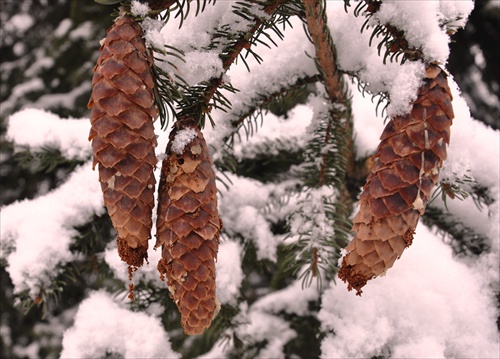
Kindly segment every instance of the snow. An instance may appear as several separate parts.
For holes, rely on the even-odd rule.
[[[172,143],[171,150],[176,153],[180,155],[183,153],[185,147],[197,136],[197,132],[195,129],[191,128],[186,128],[177,132],[175,135],[174,141]]]
[[[446,32],[440,29],[438,18],[439,12],[439,8],[441,1],[428,1],[424,2],[404,1],[384,1],[381,6],[379,11],[375,13],[375,18],[382,24],[391,24],[400,29],[405,31],[405,37],[411,47],[423,50],[425,59],[430,62],[435,61],[445,63],[449,55],[449,37]]]
[[[446,64],[449,53],[448,47],[449,37],[444,29],[441,29],[440,22],[451,21],[456,26],[463,26],[473,6],[473,1],[396,1],[392,0],[383,2],[379,11],[375,13],[370,22],[372,26],[360,34],[359,30],[366,19],[364,16],[354,17],[352,6],[346,14],[343,7],[343,2],[327,2],[327,11],[331,33],[339,55],[339,66],[346,71],[357,73],[362,82],[367,84],[367,90],[373,93],[388,92],[391,101],[387,110],[390,116],[403,115],[411,110],[410,101],[416,98],[416,92],[425,72],[424,64],[419,62],[406,62],[402,65],[396,62],[383,64],[382,56],[378,54],[377,46],[380,39],[375,38],[371,47],[369,46],[370,38],[373,28],[378,22],[382,24],[390,23],[405,31],[405,36],[411,45],[422,50],[426,61]],[[460,21],[454,22],[458,17],[463,17]]]
[[[30,107],[36,108],[47,109],[56,109],[60,107],[69,109],[74,107],[75,102],[77,98],[88,93],[91,87],[91,81],[83,81],[82,83],[75,87],[70,91],[66,93],[53,93],[47,94],[40,96],[37,100],[30,104]]]
[[[212,78],[218,77],[223,73],[222,62],[219,56],[219,52],[214,50],[214,51],[188,51],[183,58],[183,62],[178,63],[179,71],[180,76],[191,86],[210,80]]]
[[[207,140],[211,139],[214,143],[220,143],[222,138],[232,131],[230,122],[249,110],[249,106],[253,99],[258,99],[260,95],[266,95],[278,92],[283,88],[296,83],[297,79],[315,75],[317,71],[314,62],[309,55],[314,53],[314,49],[304,33],[301,22],[296,19],[291,19],[292,27],[287,27],[283,32],[285,37],[282,41],[271,35],[272,39],[280,46],[276,47],[272,45],[268,48],[262,45],[256,45],[255,50],[262,59],[262,66],[251,56],[246,57],[247,64],[251,71],[249,72],[244,64],[240,63],[236,66],[232,66],[227,74],[233,86],[240,91],[235,94],[229,93],[225,94],[233,106],[228,113],[214,113],[214,118],[218,126],[217,131],[208,131]],[[295,117],[295,121],[299,121],[301,117]],[[307,114],[301,114],[307,118]],[[289,131],[282,131],[283,134]],[[273,130],[268,132],[272,134]]]
[[[62,37],[66,35],[69,31],[73,25],[73,23],[71,19],[67,18],[61,21],[58,26],[54,31],[54,35],[57,37]]]
[[[369,94],[363,95],[357,88],[355,84],[350,84],[350,86],[352,97],[352,111],[354,119],[353,125],[354,139],[357,159],[362,159],[374,153],[380,141],[379,139],[380,135],[383,131],[384,125],[384,121],[380,112],[376,113],[374,110],[374,105],[378,99],[373,100]],[[380,104],[380,108],[384,106],[384,104]]]
[[[139,312],[133,312],[114,300],[109,293],[101,291],[91,293],[79,306],[75,319],[74,325],[65,332],[62,343],[63,348],[60,358],[93,358],[104,357],[110,354],[114,356],[119,355],[125,358],[177,358],[181,356],[172,350],[168,335],[165,331],[160,320]]]
[[[245,310],[245,305],[240,305],[241,311],[239,314],[239,319],[243,324],[236,329],[237,336],[246,344],[251,344],[265,341],[267,342],[263,349],[259,352],[259,357],[264,358],[285,358],[283,351],[283,346],[297,335],[295,331],[291,329],[289,323],[283,319],[279,317],[257,309],[253,309]]]
[[[166,291],[166,284],[161,281],[159,273],[156,266],[161,257],[161,250],[155,250],[150,244],[148,252],[148,263],[145,263],[138,271],[134,272],[131,283],[137,284],[141,281],[153,285],[160,287],[165,287]],[[129,278],[128,266],[117,254],[117,246],[115,241],[113,241],[108,244],[104,253],[104,260],[113,272],[115,277],[121,280],[124,284],[124,288],[128,290]]]
[[[402,115],[411,111],[411,101],[417,97],[417,90],[425,74],[425,65],[420,62],[406,62],[402,64],[388,61],[384,65],[382,56],[378,54],[376,43],[369,47],[371,29],[360,34],[360,30],[365,20],[363,16],[355,17],[352,10],[346,13],[342,2],[327,2],[327,13],[329,17],[328,23],[339,57],[339,67],[346,71],[357,73],[361,81],[365,84],[368,91],[375,94],[381,92],[387,92],[391,100],[387,110],[388,116]],[[403,2],[417,5],[421,2]],[[404,3],[399,1],[398,5]]]
[[[278,313],[283,312],[290,314],[295,314],[301,316],[307,315],[312,313],[309,309],[309,302],[316,301],[319,297],[319,293],[315,285],[303,289],[302,280],[296,280],[290,285],[283,289],[275,291],[257,300],[252,306],[252,310],[278,314]]]
[[[272,190],[272,186],[264,186],[259,181],[228,174],[228,178],[231,183],[229,189],[219,188],[221,195],[219,205],[220,214],[223,221],[226,232],[231,236],[235,234],[241,235],[245,238],[252,240],[256,247],[258,260],[267,259],[274,261],[276,260],[276,250],[281,241],[280,237],[274,236],[270,229],[270,226],[261,210],[267,203],[268,197]]]
[[[85,40],[90,38],[92,34],[93,23],[90,21],[86,21],[81,24],[75,29],[72,30],[69,34],[69,38],[73,40],[81,39]]]
[[[8,99],[0,103],[0,113],[4,116],[8,114],[12,109],[15,105],[18,98],[23,98],[27,93],[39,91],[45,88],[44,82],[39,78],[32,78],[23,83],[19,84],[15,86],[11,89],[11,94]]]
[[[270,292],[262,291],[254,302],[248,303],[242,293],[242,283],[253,280],[242,270],[243,250],[249,243],[255,247],[258,260],[276,261],[284,236],[273,234],[270,222],[281,220],[300,209],[315,213],[322,212],[320,199],[334,194],[319,191],[312,193],[317,200],[308,207],[296,195],[276,211],[272,204],[294,184],[293,180],[265,184],[253,179],[227,173],[229,188],[219,185],[219,207],[224,226],[216,267],[217,295],[222,304],[239,307],[240,312],[224,334],[231,338],[234,332],[248,345],[267,340],[258,357],[284,358],[283,347],[298,335],[283,313],[301,316],[316,315],[326,336],[321,342],[322,357],[369,357],[380,355],[395,357],[498,357],[499,340],[495,322],[498,313],[493,293],[499,289],[500,141],[499,133],[471,118],[469,109],[450,76],[455,116],[447,159],[440,178],[460,178],[467,173],[488,189],[495,202],[479,212],[471,201],[448,200],[448,206],[453,217],[490,240],[491,251],[476,257],[456,258],[446,240],[420,223],[412,245],[386,276],[370,281],[360,298],[347,291],[343,283],[329,282],[323,294],[314,286],[303,289],[300,280],[294,280],[284,288]],[[90,166],[91,147],[87,139],[90,127],[88,119],[64,119],[43,109],[68,104],[90,87],[90,82],[81,84],[68,94],[46,94],[31,105],[41,109],[24,109],[9,117],[6,139],[37,153],[46,147],[57,148],[65,158],[88,161],[76,169],[61,186],[42,196],[3,207],[1,211],[1,253],[17,294],[27,288],[33,297],[57,275],[59,266],[75,259],[69,248],[76,233],[74,227],[88,222],[94,214],[103,214],[104,210],[97,175]],[[163,311],[161,305],[152,305],[144,312],[133,312],[110,294],[102,291],[90,293],[78,307],[73,326],[64,333],[62,357],[102,357],[109,353],[126,357],[180,357],[171,348],[169,338],[159,318]],[[258,45],[254,48],[262,58],[262,66],[251,56],[246,58],[251,73],[239,59],[223,78],[241,91],[226,94],[233,106],[228,112],[212,111],[217,128],[208,127],[203,131],[214,157],[221,156],[224,138],[234,131],[231,122],[249,110],[259,96],[274,93],[300,79],[318,73],[311,56],[315,50],[306,37],[300,21],[292,19],[292,26],[284,30],[285,40],[274,38],[279,47]],[[346,14],[341,1],[327,1],[329,24],[342,70],[356,73],[371,93],[387,92],[390,98],[389,116],[408,112],[424,73],[424,63],[383,63],[376,49],[377,39],[369,46],[370,29],[359,35],[364,16],[354,17],[352,6]],[[235,15],[226,1],[207,4],[204,13],[187,18],[179,30],[179,16],[164,26],[157,20],[146,18],[142,23],[147,43],[161,49],[167,44],[185,52],[184,61],[169,58],[177,68],[162,64],[171,75],[180,75],[192,86],[222,74],[222,64],[218,55],[227,42],[208,49],[212,37],[224,24],[234,35],[247,30],[250,23]],[[463,26],[474,2],[467,1],[386,1],[373,19],[398,25],[404,29],[411,44],[423,48],[425,59],[447,63],[448,39],[441,26],[444,21],[455,21],[453,26]],[[290,111],[287,118],[266,113],[253,136],[236,138],[233,153],[238,160],[255,158],[259,154],[304,148],[309,137],[308,127],[320,111],[327,108],[320,89],[317,93]],[[358,160],[374,153],[384,125],[382,116],[377,116],[369,92],[364,98],[354,85],[349,85],[353,98],[355,142]],[[162,253],[150,246],[148,263],[133,274],[133,284],[142,281],[166,289],[155,266]],[[116,253],[116,244],[112,241],[101,255],[125,289],[129,281],[127,266]],[[11,111],[17,98],[46,87],[37,77],[13,88],[10,97],[1,104],[3,115]],[[197,134],[191,128],[177,132],[172,150],[180,154]],[[224,345],[216,344],[206,358],[227,356]],[[304,218],[292,217],[292,230],[297,234],[304,230]],[[161,132],[157,120],[158,148],[166,148],[168,132]],[[40,56],[36,65],[26,67],[34,77],[48,60]],[[30,24],[27,16],[9,20],[17,30]],[[59,25],[55,35],[64,36],[73,25],[68,19]],[[133,12],[139,16],[147,16],[146,5],[133,1]],[[323,222],[311,229],[315,237],[329,232]],[[83,24],[69,36],[86,37],[89,29]],[[309,308],[310,301],[322,304],[318,315]],[[37,348],[27,347],[24,353],[31,355]],[[253,14],[262,15],[258,7],[253,7]],[[433,205],[444,208],[438,199]]]
[[[10,32],[14,32],[22,33],[26,31],[34,25],[35,21],[31,15],[24,13],[19,13],[21,14],[16,14],[11,17],[4,25],[5,31]]]
[[[322,356],[332,358],[369,357],[383,354],[390,347],[390,355],[399,358],[434,358],[443,357],[494,358],[498,356],[499,340],[495,322],[497,313],[495,307],[494,298],[488,288],[488,282],[476,268],[468,266],[453,258],[452,251],[441,239],[420,223],[417,229],[413,243],[396,263],[393,269],[384,276],[370,282],[364,289],[362,297],[358,297],[347,291],[343,283],[329,288],[322,296],[322,308],[318,316],[324,329],[334,331],[335,335],[329,333],[322,343]]]
[[[2,258],[7,260],[9,274],[14,285],[14,292],[18,293],[28,289],[30,294],[34,299],[38,294],[41,287],[48,287],[57,274],[59,265],[63,265],[75,259],[69,248],[73,237],[78,234],[73,227],[86,224],[94,214],[103,214],[104,210],[102,196],[99,184],[89,162],[76,169],[62,185],[43,196],[30,200],[19,201],[2,208],[0,233]]]
[[[147,16],[151,10],[147,4],[148,3],[142,3],[138,0],[134,0],[131,2],[131,6],[130,10],[133,15],[138,17],[143,18]]]
[[[461,28],[465,27],[468,18],[472,11],[474,7],[474,1],[445,1],[441,0],[439,3],[439,11],[442,15],[443,21],[450,21],[452,25]],[[497,3],[499,2],[491,1],[487,5]]]
[[[247,141],[235,141],[233,148],[233,154],[239,159],[249,159],[254,158],[257,154],[262,153],[262,147],[265,146],[265,152],[277,155],[279,150],[296,151],[305,146],[306,142],[303,133],[308,123],[307,119],[312,118],[312,110],[310,106],[304,105],[298,105],[288,113],[288,118],[278,117],[271,113],[265,114],[265,123],[264,128],[257,124],[255,131]]]
[[[334,236],[334,225],[333,220],[326,215],[326,205],[331,204],[335,202],[335,192],[333,188],[328,186],[323,186],[317,189],[312,189],[308,190],[304,197],[297,202],[299,206],[298,211],[289,218],[290,232],[290,236],[305,236],[310,239],[307,248],[315,247],[317,248],[321,246],[318,242]],[[321,250],[319,255],[322,256]]]
[[[239,296],[241,284],[243,280],[244,276],[241,266],[242,247],[238,242],[230,240],[225,240],[220,243],[216,266],[216,279],[217,297],[222,304],[228,304],[233,306],[237,306],[237,300]]]
[[[89,159],[92,153],[88,140],[85,135],[89,133],[90,129],[90,124],[88,119],[62,119],[54,113],[38,109],[26,109],[17,112],[8,118],[7,139],[20,146],[26,146],[32,151],[39,152],[48,147],[59,150],[62,156],[69,159],[84,160]]]
[[[156,48],[163,49],[165,45],[178,49],[184,53],[183,60],[168,55],[166,59],[173,65],[166,63],[158,63],[172,78],[181,77],[191,86],[195,85],[219,76],[223,73],[222,62],[219,56],[221,50],[225,44],[221,42],[216,49],[207,49],[211,39],[211,35],[214,31],[214,26],[226,24],[226,30],[236,33],[247,30],[251,24],[234,14],[227,2],[215,2],[206,6],[205,10],[197,16],[191,16],[183,20],[183,24],[180,28],[180,17],[173,19],[160,29],[154,24],[154,20],[149,20],[143,24],[146,42],[154,44]],[[158,53],[159,58],[163,56]],[[175,36],[170,35],[175,32]]]

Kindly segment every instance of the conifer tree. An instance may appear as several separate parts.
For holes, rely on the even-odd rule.
[[[490,88],[493,97],[478,102],[499,110],[495,79],[466,78],[474,70],[456,67],[464,32],[473,1],[421,1],[418,13],[414,3],[372,0],[334,2],[310,0],[153,0],[37,1],[8,2],[0,8],[1,21],[5,23],[1,75],[2,163],[1,260],[0,352],[7,357],[225,357],[229,358],[304,357],[489,356],[498,345],[498,278],[493,271],[500,255],[497,242],[498,184],[494,180],[497,132],[470,118],[454,78],[471,99],[483,88]],[[480,37],[474,37],[476,60],[483,54],[486,73],[494,72],[495,50],[488,48]],[[498,15],[498,7],[478,6],[488,19]],[[485,152],[474,155],[464,149],[469,145]],[[468,300],[468,311],[462,307],[461,295]]]

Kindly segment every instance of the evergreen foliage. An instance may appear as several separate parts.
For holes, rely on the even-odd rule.
[[[155,271],[134,273],[133,301],[125,301],[130,311],[155,313],[167,333],[173,350],[185,358],[194,358],[210,352],[219,353],[225,347],[227,358],[252,358],[264,356],[278,346],[285,357],[320,357],[322,340],[332,332],[319,320],[324,290],[335,283],[339,258],[351,235],[351,214],[368,173],[371,154],[357,155],[354,140],[352,98],[346,82],[351,81],[378,103],[377,110],[384,113],[388,105],[386,92],[371,93],[357,75],[338,68],[337,51],[327,24],[326,1],[272,0],[228,1],[240,27],[236,30],[227,23],[215,23],[209,34],[211,45],[199,50],[215,52],[222,63],[219,75],[191,85],[175,64],[185,61],[185,51],[174,47],[159,48],[153,44],[156,88],[155,98],[163,131],[193,121],[202,129],[219,125],[213,114],[223,112],[229,117],[221,143],[212,147],[221,199],[234,188],[231,178],[243,178],[267,194],[269,201],[258,211],[245,213],[236,203],[228,215],[262,222],[261,230],[280,240],[274,255],[263,256],[254,234],[246,228],[223,228],[221,245],[229,237],[241,248],[239,262],[243,278],[234,299],[225,303],[209,329],[202,336],[190,337],[183,333],[177,308]],[[118,12],[118,5],[130,13],[131,1],[103,0],[25,0],[5,2],[0,8],[0,19],[3,23],[16,14],[30,14],[35,21],[26,36],[17,30],[6,29],[2,36],[0,133],[1,205],[37,198],[61,185],[85,161],[68,157],[57,148],[20,146],[5,139],[8,117],[20,109],[34,107],[52,111],[63,117],[88,117],[86,104],[90,95],[92,70],[98,55],[98,43]],[[63,330],[70,327],[79,303],[93,290],[104,290],[121,300],[129,294],[129,283],[114,270],[106,259],[116,235],[109,216],[101,212],[92,214],[87,222],[75,228],[69,249],[75,260],[57,265],[53,273],[46,273],[52,283],[48,286],[41,285],[35,298],[29,290],[14,294],[6,256],[15,250],[15,242],[2,237],[0,271],[1,286],[0,355],[12,358],[55,357],[61,354]],[[498,49],[477,33],[486,33],[497,38],[500,30],[489,27],[500,15],[500,7],[487,8],[486,2],[478,2],[468,27],[454,35],[449,67],[470,102],[474,117],[498,129],[498,106],[482,99],[480,88],[487,87],[498,101]],[[227,73],[236,64],[242,63],[252,73],[251,57],[260,66],[267,66],[259,54],[259,49],[279,46],[293,20],[299,18],[316,53],[309,53],[316,66],[316,74],[300,74],[292,81],[284,81],[272,90],[265,89],[245,98],[245,103],[234,109],[229,97],[240,90],[232,85]],[[486,211],[495,202],[495,194],[472,177],[442,179],[423,219],[426,225],[439,231],[459,256],[477,257],[491,250],[487,236],[448,212],[446,201],[472,199],[478,210]],[[422,59],[422,50],[409,45],[400,29],[390,24],[373,24],[372,17],[382,1],[368,0],[354,3],[344,0],[346,11],[368,18],[360,32],[371,31],[371,46],[377,46],[384,63],[414,61]],[[267,139],[240,149],[238,145],[257,135],[266,115],[274,114],[287,121],[289,112],[304,102],[315,105],[304,144],[285,138]],[[135,21],[179,22],[181,28],[186,19],[199,16],[218,0],[148,0],[151,13]],[[308,308],[287,309],[286,290],[299,282]],[[479,68],[472,58],[479,47],[484,57],[484,66]],[[248,328],[248,323],[275,323],[274,328]],[[382,348],[380,358],[391,357],[390,349]],[[471,80],[470,73],[478,73],[483,80]],[[123,355],[110,348],[106,356]]]

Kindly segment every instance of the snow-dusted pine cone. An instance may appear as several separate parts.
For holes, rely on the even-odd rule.
[[[145,45],[141,28],[132,17],[122,15],[115,20],[102,43],[92,82],[92,93],[88,106],[91,110],[91,129],[89,138],[92,142],[94,157],[94,167],[98,163],[99,179],[104,197],[104,202],[118,235],[117,241],[120,258],[131,266],[137,267],[142,265],[147,256],[148,241],[151,235],[155,180],[153,171],[157,161],[154,151],[156,144],[153,121],[157,116],[158,112],[154,102],[154,82],[151,70],[152,56]]]
[[[204,138],[199,128],[195,125],[172,130],[166,152],[167,157],[163,162],[158,197],[157,238],[156,247],[162,246],[162,258],[157,265],[162,277],[166,277],[169,291],[181,314],[181,322],[187,335],[200,334],[209,327],[220,306],[216,298],[215,281],[215,262],[218,250],[220,229],[222,225],[217,208],[217,192],[213,167]]]
[[[404,249],[412,243],[413,235],[419,218],[424,212],[432,190],[438,179],[440,168],[447,155],[446,148],[450,138],[450,127],[454,116],[451,103],[452,97],[445,72],[437,66],[429,65],[424,83],[420,88],[410,114],[393,118],[386,127],[381,137],[381,141],[375,155],[375,161],[359,200],[360,209],[354,219],[353,231],[357,231],[355,237],[346,248],[348,253],[344,256],[339,274],[339,278],[348,283],[348,290],[355,289],[359,296],[362,292],[361,288],[371,279],[386,272],[403,253]]]

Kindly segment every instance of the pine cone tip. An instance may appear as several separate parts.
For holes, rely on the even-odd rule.
[[[355,288],[357,296],[361,296],[362,292],[361,288],[365,286],[370,278],[369,278],[362,274],[354,270],[352,265],[347,264],[345,256],[342,261],[342,265],[338,273],[338,276],[343,282],[348,284],[348,292]]]
[[[118,252],[120,258],[130,266],[135,267],[141,267],[145,259],[147,261],[148,256],[147,252],[147,248],[143,246],[138,246],[135,248],[130,247],[127,241],[119,237],[117,238]]]

